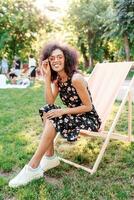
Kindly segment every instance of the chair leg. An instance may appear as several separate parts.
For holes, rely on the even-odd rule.
[[[57,133],[57,134],[54,140],[54,144],[56,144],[57,140],[60,135],[60,133]]]
[[[125,104],[127,100],[128,94],[130,89],[130,85],[123,100],[114,119],[114,120],[110,129],[105,140],[98,156],[93,167],[93,173],[95,173],[98,167],[105,152],[107,146],[111,138],[111,136],[116,125],[118,120],[119,120],[120,115]],[[132,82],[131,83],[132,85]]]
[[[128,139],[130,143],[132,140],[132,93],[131,88],[128,94]]]

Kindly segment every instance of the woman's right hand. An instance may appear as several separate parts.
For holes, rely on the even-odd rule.
[[[42,63],[41,67],[43,74],[45,77],[46,78],[50,79],[51,81],[51,71],[48,59],[47,59],[43,61],[42,62]]]

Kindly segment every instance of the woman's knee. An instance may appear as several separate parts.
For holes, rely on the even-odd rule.
[[[46,118],[45,123],[44,129],[46,129],[50,132],[54,131],[55,133],[56,130],[51,120]]]
[[[46,120],[48,124],[49,122],[47,118],[47,112],[43,112],[42,116],[42,120],[44,125],[46,124]]]
[[[43,118],[44,127],[45,125],[49,126],[50,129],[50,127],[54,128],[53,124],[50,119],[47,119],[47,113],[45,112],[44,111],[43,115],[42,119]]]
[[[48,119],[46,119],[46,122],[43,130],[43,134],[45,134],[46,136],[46,133],[48,137],[52,139],[53,140],[55,138],[56,134],[56,130],[52,122]]]

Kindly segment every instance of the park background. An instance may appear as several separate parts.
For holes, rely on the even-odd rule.
[[[0,60],[5,54],[8,59],[11,66],[14,55],[20,56],[23,63],[27,63],[27,59],[30,53],[34,54],[38,62],[43,44],[48,41],[55,40],[61,40],[70,44],[78,49],[80,53],[80,60],[79,69],[89,74],[97,62],[106,62],[127,61],[134,60],[134,0],[72,0],[66,1],[50,0],[38,1],[30,0],[0,0]],[[112,141],[97,173],[91,176],[87,173],[62,163],[57,169],[51,170],[46,174],[45,178],[31,183],[28,186],[17,189],[10,189],[8,186],[9,179],[15,175],[25,164],[28,161],[35,150],[42,130],[42,125],[38,115],[38,109],[45,103],[43,95],[44,91],[42,82],[38,81],[30,87],[24,90],[16,89],[12,89],[0,90],[0,199],[9,200],[23,199],[62,200],[114,200],[118,199],[125,200],[134,200],[134,145],[121,143],[122,142]],[[80,163],[88,164],[92,164],[99,150],[101,140],[95,139],[82,140],[72,147],[67,144],[60,145],[60,153]],[[117,130],[125,134],[127,130],[127,105],[117,126]],[[107,124],[107,128],[109,127],[114,115],[118,108],[119,102],[117,101],[113,109],[113,115],[111,115]],[[56,104],[61,104],[59,97]],[[128,78],[132,76],[134,72],[131,72]]]

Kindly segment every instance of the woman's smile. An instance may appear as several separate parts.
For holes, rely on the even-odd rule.
[[[53,63],[52,66],[56,68],[60,67],[62,63],[60,62],[56,62],[58,63]]]

